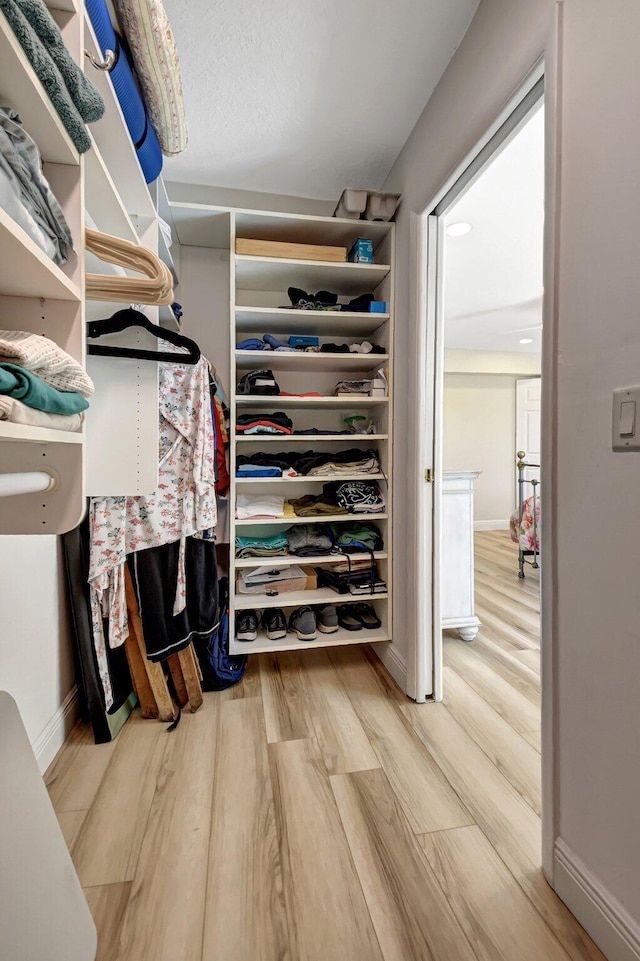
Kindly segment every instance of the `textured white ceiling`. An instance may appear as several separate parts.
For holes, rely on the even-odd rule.
[[[190,143],[185,153],[166,162],[165,177],[169,180],[330,200],[337,198],[343,186],[378,188],[391,167],[469,25],[480,0],[164,0],[180,53]]]
[[[542,317],[544,194],[544,111],[540,107],[446,215],[445,223],[466,222],[472,224],[474,230],[461,237],[446,236],[444,261],[445,269],[445,347],[486,350],[540,352]],[[520,345],[520,338],[533,338],[532,345]]]

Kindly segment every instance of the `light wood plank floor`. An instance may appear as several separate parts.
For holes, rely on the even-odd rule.
[[[93,746],[88,729],[77,728],[46,775],[50,793],[99,930],[99,961],[446,961],[603,961],[603,957],[544,881],[540,868],[539,586],[536,574],[528,570],[525,583],[518,581],[515,549],[504,532],[477,535],[477,603],[483,625],[476,641],[466,645],[453,634],[445,636],[445,703],[417,705],[405,698],[369,649],[355,647],[255,656],[242,683],[228,692],[206,695],[204,708],[196,715],[185,714],[177,731],[168,735],[164,725],[134,716],[113,746]]]

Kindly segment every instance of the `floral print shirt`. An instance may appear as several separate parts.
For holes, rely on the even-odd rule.
[[[106,659],[103,617],[109,617],[108,641],[111,647],[120,646],[128,637],[128,624],[124,574],[126,557],[130,553],[180,540],[179,568],[173,612],[179,614],[186,605],[186,587],[184,561],[186,538],[193,533],[214,529],[217,519],[214,464],[215,452],[209,385],[209,366],[204,357],[195,365],[159,364],[159,462],[158,485],[154,492],[145,496],[92,498],[90,509],[90,535],[91,547],[89,580],[95,645],[107,710],[113,702]]]

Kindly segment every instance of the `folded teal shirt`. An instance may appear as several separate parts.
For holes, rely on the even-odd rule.
[[[0,363],[0,393],[18,399],[31,408],[50,413],[67,414],[80,413],[88,408],[89,404],[85,397],[77,392],[62,392],[47,384],[32,373],[19,366],[8,363]]]

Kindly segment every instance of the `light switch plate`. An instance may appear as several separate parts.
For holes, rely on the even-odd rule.
[[[640,386],[630,386],[614,390],[613,395],[612,424],[612,447],[614,451],[640,451]]]

